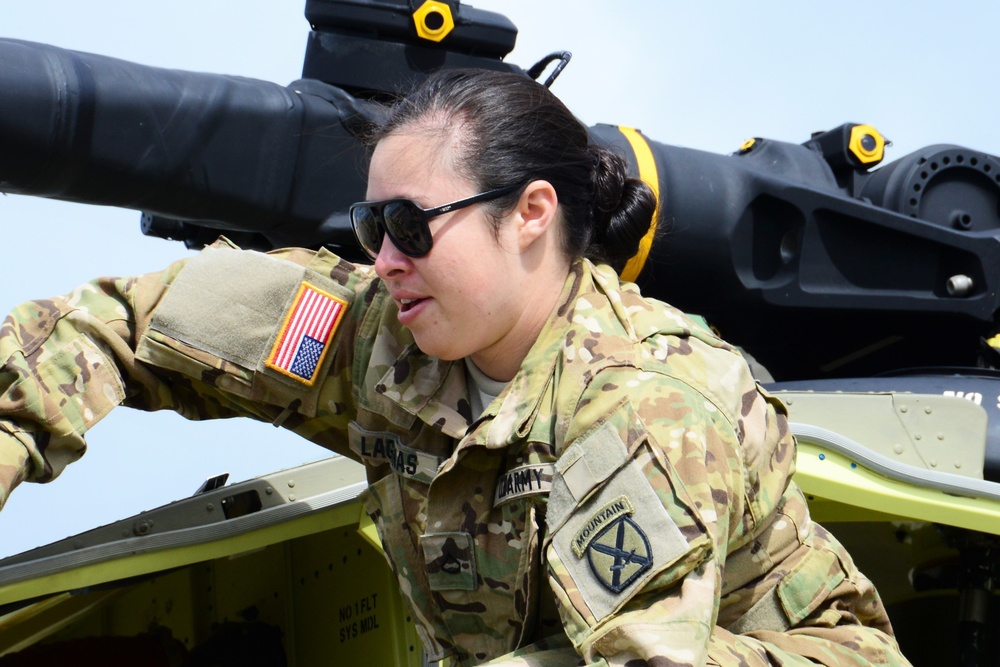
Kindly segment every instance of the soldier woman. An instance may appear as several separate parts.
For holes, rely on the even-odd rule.
[[[364,497],[431,661],[449,657],[454,664],[565,665],[904,664],[876,591],[833,537],[811,521],[804,498],[791,480],[796,452],[783,406],[758,388],[739,352],[668,305],[644,297],[617,275],[649,230],[655,201],[647,187],[628,176],[622,159],[589,144],[586,128],[543,86],[518,75],[450,70],[434,76],[392,111],[374,135],[367,198],[350,210],[357,237],[375,266],[354,266],[324,251],[246,252],[222,243],[159,274],[93,283],[69,297],[23,305],[3,324],[0,340],[0,434],[0,485],[5,494],[23,479],[46,482],[83,451],[85,431],[117,404],[176,411],[200,418],[243,416],[274,422],[365,464],[370,484]]]

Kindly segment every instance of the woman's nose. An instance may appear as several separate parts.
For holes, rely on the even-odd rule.
[[[408,271],[412,265],[411,259],[400,251],[391,240],[387,234],[383,233],[382,243],[374,263],[375,269],[378,276],[384,279],[391,276],[396,276],[401,272]]]

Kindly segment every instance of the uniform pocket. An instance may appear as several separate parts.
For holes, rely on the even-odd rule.
[[[406,522],[399,477],[388,475],[370,484],[360,497],[365,511],[377,527],[384,554],[392,570],[400,583],[400,590],[407,600],[410,609],[414,616],[415,628],[431,660],[440,660],[449,653],[437,639],[433,620],[439,613],[432,599],[424,569],[413,566],[420,561]]]
[[[206,382],[228,393],[247,398],[251,398],[254,375],[253,371],[170,337],[158,331],[150,330],[142,337],[137,352],[137,358],[151,365],[180,373],[185,376]]]
[[[25,406],[31,406],[31,410],[44,414],[44,419],[60,435],[70,432],[83,434],[125,399],[123,383],[113,360],[87,336],[80,334],[69,341],[56,352],[36,365],[31,376],[21,378],[7,394],[21,397],[21,401],[11,406],[0,406],[0,412],[15,413],[22,412]],[[35,377],[43,378],[46,384],[58,390],[58,400],[38,390]]]
[[[797,625],[815,611],[825,600],[829,599],[831,592],[846,578],[840,560],[834,552],[820,549],[808,549],[801,561],[794,566],[782,579],[777,587],[777,595],[782,608],[789,620],[791,626]]]

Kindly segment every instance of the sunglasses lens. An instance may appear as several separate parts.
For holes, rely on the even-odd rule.
[[[411,257],[422,257],[430,251],[432,244],[432,237],[426,221],[421,211],[411,202],[402,201],[388,203],[384,206],[383,213],[386,230],[391,240],[401,252]]]
[[[370,206],[361,204],[351,208],[350,215],[356,237],[363,250],[373,259],[377,256],[381,246],[382,233],[375,213]]]

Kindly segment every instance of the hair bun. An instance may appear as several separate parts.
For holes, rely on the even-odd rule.
[[[594,158],[594,170],[592,178],[593,199],[590,211],[593,231],[587,257],[607,262],[620,272],[628,261],[638,250],[640,241],[650,228],[656,205],[655,196],[649,186],[639,179],[629,176],[627,163],[622,157],[603,147],[592,144],[589,149]]]
[[[594,169],[592,177],[593,197],[591,212],[594,223],[595,240],[603,235],[604,230],[613,214],[620,207],[625,190],[625,186],[628,179],[627,166],[624,159],[607,149],[597,145],[591,144],[588,149],[594,158]]]

